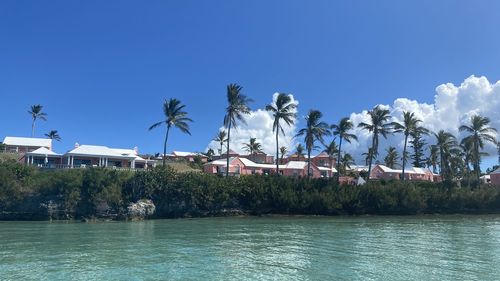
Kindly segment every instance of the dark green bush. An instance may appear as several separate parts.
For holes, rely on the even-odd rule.
[[[28,198],[39,198],[38,200],[55,200],[63,206],[64,210],[76,217],[89,217],[109,209],[117,212],[124,209],[131,202],[135,202],[141,199],[150,199],[155,203],[158,217],[212,216],[222,214],[228,210],[239,210],[252,214],[315,214],[324,215],[347,214],[407,214],[430,213],[500,212],[500,187],[485,185],[478,188],[460,188],[450,183],[374,181],[362,186],[338,186],[334,180],[318,179],[293,178],[278,176],[247,176],[226,178],[215,175],[199,173],[178,173],[170,168],[159,167],[150,171],[136,172],[128,172],[97,168],[44,171],[26,167],[17,163],[8,161],[0,163],[0,211],[7,211],[18,206]]]

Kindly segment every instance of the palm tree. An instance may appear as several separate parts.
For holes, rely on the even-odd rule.
[[[427,160],[427,165],[428,167],[432,166],[433,170],[434,175],[435,174],[437,173],[437,169],[439,154],[439,147],[435,145],[431,145],[430,147],[429,145],[430,153],[429,157]]]
[[[339,148],[338,148],[334,138],[329,144],[324,146],[325,148],[324,152],[327,154],[328,154],[330,163],[330,168],[332,171],[333,167],[333,158],[334,160],[336,155],[339,151]]]
[[[35,133],[35,123],[37,119],[39,119],[45,121],[47,120],[47,114],[43,112],[42,113],[43,106],[39,104],[37,104],[31,106],[29,111],[28,112],[32,117],[32,137],[34,137]]]
[[[371,123],[362,122],[358,124],[358,127],[368,131],[368,132],[372,133],[372,141],[371,150],[369,150],[369,154],[370,154],[368,166],[369,166],[367,179],[370,179],[371,168],[373,159],[376,155],[378,155],[379,135],[382,135],[385,139],[387,136],[391,132],[393,124],[388,122],[391,117],[389,114],[389,110],[383,109],[379,106],[377,106],[367,113],[369,114]]]
[[[305,156],[304,155],[304,151],[305,149],[303,145],[299,143],[296,147],[297,162],[298,161],[299,161],[301,157]]]
[[[48,133],[44,135],[47,137],[48,137],[48,138],[53,140],[60,141],[61,139],[60,135],[59,135],[57,130],[52,130]]]
[[[288,153],[288,151],[287,147],[283,146],[281,146],[280,149],[280,153],[281,155],[280,160],[280,164],[284,164],[283,163],[284,156]]]
[[[460,148],[464,163],[464,174],[467,178],[468,186],[470,186],[470,180],[471,172],[470,165],[474,163],[474,148],[473,150],[474,145],[471,139],[464,138],[460,143],[459,148]]]
[[[324,143],[323,137],[330,134],[327,123],[321,121],[322,115],[321,111],[315,110],[310,110],[307,116],[305,117],[306,121],[306,127],[299,130],[296,136],[304,136],[304,143],[305,143],[308,155],[308,177],[312,176],[311,175],[311,170],[310,165],[311,163],[310,158],[311,152],[315,147],[315,142],[318,141]]]
[[[386,166],[392,169],[394,169],[397,164],[397,160],[399,156],[399,155],[395,147],[391,146],[386,150],[387,152],[387,154],[384,160]]]
[[[355,163],[354,159],[351,154],[347,153],[346,152],[342,158],[341,156],[341,160],[343,172],[346,172],[348,167],[349,168],[350,168],[352,164],[353,166]]]
[[[471,117],[469,125],[464,125],[460,126],[459,130],[470,134],[465,139],[469,141],[473,144],[473,155],[474,161],[473,166],[477,181],[479,182],[480,178],[480,150],[484,148],[485,142],[490,142],[497,145],[495,138],[492,134],[496,133],[498,131],[494,128],[489,126],[490,120],[489,118],[477,115]]]
[[[371,160],[375,159],[378,156],[374,154],[373,155],[372,148],[368,148],[368,151],[361,154],[361,155],[365,157],[365,165],[368,166]]]
[[[443,179],[450,180],[452,176],[451,174],[449,162],[450,154],[450,150],[457,145],[455,136],[450,133],[443,130],[441,130],[437,133],[434,133],[437,143],[438,152],[440,161],[440,173]]]
[[[241,149],[243,149],[249,153],[251,155],[261,152],[262,146],[260,142],[259,144],[256,140],[256,138],[250,138],[250,139],[249,143],[243,143],[244,147]]]
[[[404,111],[403,114],[403,122],[401,123],[394,122],[393,124],[395,133],[404,133],[404,140],[402,170],[402,179],[405,180],[405,167],[407,156],[407,150],[406,152],[407,146],[408,138],[412,132],[416,131],[422,121],[415,116],[414,112],[410,112]]]
[[[178,128],[182,132],[191,135],[189,127],[188,122],[193,122],[193,120],[187,117],[188,113],[184,111],[185,105],[182,105],[180,100],[173,98],[168,99],[170,100],[165,100],[163,104],[163,108],[164,116],[165,120],[158,122],[149,127],[149,131],[164,124],[166,125],[166,132],[164,141],[163,154],[163,166],[167,165],[166,164],[166,150],[169,133],[172,126]]]
[[[338,124],[333,124],[331,127],[334,136],[339,136],[338,159],[337,167],[338,173],[337,178],[337,182],[339,182],[340,178],[340,161],[342,144],[343,140],[347,141],[349,144],[353,140],[357,140],[357,136],[353,134],[350,134],[349,131],[353,129],[354,126],[350,119],[346,117],[342,118]]]
[[[227,97],[228,105],[226,108],[226,113],[224,119],[224,125],[227,129],[228,133],[227,140],[227,156],[226,177],[230,176],[229,175],[229,161],[230,141],[230,137],[231,127],[237,127],[236,121],[239,121],[245,124],[244,115],[250,114],[250,109],[248,104],[253,101],[241,93],[242,87],[236,84],[229,84],[227,87]]]
[[[218,142],[220,144],[219,155],[222,155],[223,148],[224,142],[228,141],[227,140],[227,134],[225,130],[219,130],[219,131],[216,136],[213,140],[214,141]]]
[[[266,111],[272,112],[274,119],[273,126],[273,130],[276,134],[276,174],[279,175],[279,165],[278,161],[279,155],[279,134],[280,130],[283,135],[285,134],[282,126],[279,121],[283,121],[289,126],[293,125],[296,117],[296,113],[295,112],[297,105],[292,101],[291,96],[283,93],[279,93],[276,100],[275,104],[270,104],[265,107]]]
[[[215,151],[211,148],[209,148],[206,153],[204,153],[205,157],[206,155],[208,159],[210,161],[212,161],[214,154],[215,156]]]

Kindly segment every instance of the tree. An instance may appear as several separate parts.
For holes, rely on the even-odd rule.
[[[368,166],[371,160],[373,160],[378,156],[376,155],[372,152],[372,148],[368,148],[368,151],[361,154],[365,157],[365,165]]]
[[[371,154],[369,158],[368,169],[368,174],[367,178],[369,181],[371,170],[372,162],[375,156],[378,155],[379,135],[382,135],[385,139],[387,136],[391,132],[393,124],[388,122],[391,117],[389,114],[389,110],[381,108],[380,106],[375,106],[372,110],[368,112],[371,122],[369,123],[362,122],[358,124],[358,127],[372,133],[372,141],[371,150],[369,150],[369,154]]]
[[[353,140],[357,140],[357,136],[353,134],[349,133],[353,128],[354,126],[350,119],[346,117],[340,120],[338,124],[335,124],[331,125],[331,128],[334,136],[338,136],[339,138],[338,157],[336,158],[340,159],[341,156],[341,151],[343,139],[349,143]],[[337,164],[338,175],[337,176],[337,184],[340,180],[340,160],[339,160]]]
[[[43,106],[39,104],[35,104],[37,105],[32,105],[29,111],[28,112],[32,117],[32,137],[34,137],[35,133],[35,121],[39,119],[45,121],[47,120],[47,114],[43,112],[42,113]]]
[[[434,175],[435,174],[437,173],[437,169],[439,156],[439,147],[436,145],[431,145],[430,147],[429,145],[430,154],[428,158],[427,159],[427,165],[428,167],[432,166],[433,170]]]
[[[288,153],[288,149],[284,146],[280,147],[280,155],[281,153],[280,160],[280,164],[283,164],[283,160],[285,155]]]
[[[333,167],[333,158],[334,160],[336,155],[339,151],[339,149],[336,143],[334,138],[328,145],[325,145],[324,153],[328,154],[328,155],[330,163],[330,168],[332,171]],[[337,172],[339,172],[338,170]],[[337,166],[338,168],[338,165]]]
[[[387,154],[385,158],[384,157],[384,162],[386,166],[392,169],[394,169],[398,162],[399,155],[395,147],[391,146],[386,150]],[[404,174],[403,175],[404,177]]]
[[[451,167],[449,162],[450,154],[450,150],[456,146],[456,139],[451,133],[441,130],[437,133],[434,133],[437,142],[436,145],[438,149],[438,153],[440,162],[440,173],[443,179],[448,180],[452,179]]]
[[[318,141],[324,143],[323,137],[330,134],[328,127],[330,127],[326,123],[321,121],[322,115],[321,111],[315,110],[310,110],[308,114],[305,118],[306,122],[306,127],[301,129],[297,134],[296,137],[300,136],[304,136],[304,142],[306,146],[308,157],[308,177],[312,176],[311,175],[311,170],[310,165],[311,163],[310,158],[311,152],[315,147],[315,142]]]
[[[212,161],[214,154],[215,156],[215,151],[211,148],[209,148],[206,153],[204,153],[205,157],[206,155],[208,159],[210,161]]]
[[[470,186],[470,176],[471,172],[470,165],[474,162],[473,158],[474,160],[473,142],[469,139],[463,139],[460,143],[459,147],[461,151],[461,154],[463,158],[464,170],[464,177],[467,177],[468,186]]]
[[[489,118],[477,115],[471,117],[469,125],[463,125],[458,129],[462,132],[464,131],[470,134],[464,140],[469,141],[473,144],[473,161],[474,159],[473,167],[476,179],[479,183],[480,177],[480,161],[481,157],[480,152],[484,147],[485,142],[489,142],[495,144],[497,144],[495,137],[493,135],[498,131],[494,128],[489,126],[490,120]]]
[[[297,162],[298,161],[299,161],[301,157],[305,156],[304,155],[304,151],[305,149],[303,145],[299,143],[296,147]]]
[[[394,122],[393,125],[395,133],[404,133],[404,140],[402,170],[402,179],[405,180],[405,167],[407,155],[407,150],[406,152],[407,146],[408,138],[412,132],[414,132],[419,126],[422,121],[415,116],[414,112],[410,112],[404,111],[403,114],[403,122],[401,123]]]
[[[343,157],[341,159],[342,166],[341,166],[344,173],[347,171],[347,168],[350,168],[352,164],[353,166],[355,163],[354,159],[351,154],[347,153],[345,153]]]
[[[59,135],[57,130],[52,130],[48,133],[44,135],[47,137],[48,137],[48,138],[53,140],[60,141],[61,139],[60,135]]]
[[[229,84],[227,87],[227,98],[228,104],[226,108],[226,113],[224,119],[224,125],[226,128],[228,133],[227,140],[227,156],[226,177],[230,176],[229,175],[229,162],[230,140],[230,133],[232,127],[237,128],[237,124],[236,121],[239,121],[245,124],[244,116],[250,114],[250,109],[248,105],[252,100],[248,98],[248,97],[241,93],[242,87],[236,84]]]
[[[188,123],[194,121],[187,117],[188,113],[184,111],[185,105],[182,105],[180,100],[173,98],[168,99],[170,100],[165,100],[163,104],[163,111],[165,120],[156,123],[149,127],[149,131],[164,124],[166,125],[166,130],[164,142],[163,153],[163,166],[167,165],[166,164],[166,150],[169,133],[171,127],[176,127],[182,132],[191,135],[190,130]]]
[[[223,155],[222,154],[224,142],[228,141],[227,140],[227,134],[225,130],[219,130],[219,131],[215,137],[214,137],[213,141],[215,141],[219,143],[220,147],[219,151],[219,155]]]
[[[256,138],[250,138],[249,143],[243,143],[244,147],[241,149],[243,149],[249,153],[251,155],[261,152],[262,145],[256,141]]]
[[[279,157],[279,135],[280,131],[284,136],[284,130],[280,122],[283,121],[286,125],[290,126],[294,124],[296,116],[296,109],[297,105],[292,100],[291,96],[283,93],[279,93],[274,104],[267,105],[265,109],[273,114],[274,119],[273,126],[273,130],[276,134],[276,174],[279,175],[279,165],[278,161]]]
[[[413,150],[413,154],[410,156],[412,160],[413,158],[413,163],[412,163],[414,167],[424,167],[425,165],[424,152],[424,147],[425,147],[427,143],[423,137],[423,135],[428,135],[430,132],[426,128],[422,127],[417,127],[416,129],[410,132],[410,135],[412,139],[409,141]]]

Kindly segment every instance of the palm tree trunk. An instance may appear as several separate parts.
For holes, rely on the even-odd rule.
[[[474,170],[475,168],[476,179],[479,184],[480,176],[480,166],[479,161],[480,163],[479,156],[479,146],[476,140],[474,143],[474,145],[475,161],[475,165]]]
[[[340,159],[341,155],[342,141],[342,136],[340,136],[339,143],[338,155],[337,160],[337,184],[341,183],[340,182]]]
[[[279,175],[279,146],[278,141],[279,135],[279,131],[277,127],[276,129],[276,174]]]
[[[31,134],[33,138],[34,136],[35,123],[35,119],[33,119],[32,124],[32,134]]]
[[[445,157],[443,149],[440,148],[440,173],[443,181],[444,179],[445,181],[445,168],[444,163]]]
[[[405,177],[405,172],[406,156],[406,151],[408,135],[405,135],[405,139],[403,152],[403,156],[402,173],[402,179],[403,181],[406,180]]]
[[[370,180],[370,176],[372,164],[373,156],[374,156],[375,140],[376,139],[375,132],[372,141],[372,147],[373,148],[369,149],[368,155],[369,159],[369,166],[368,170],[367,181]]]
[[[168,137],[169,135],[170,125],[167,125],[167,129],[164,142],[163,159],[163,167],[165,167],[166,163],[166,150]]]
[[[311,151],[312,150],[308,149],[308,167],[307,174],[309,179],[311,175],[310,172],[311,156],[310,158]]]
[[[228,130],[227,147],[227,160],[226,165],[227,163],[226,170],[226,177],[230,176],[229,175],[229,155],[230,143],[229,145],[230,139],[231,123],[231,121],[230,120],[228,126]]]

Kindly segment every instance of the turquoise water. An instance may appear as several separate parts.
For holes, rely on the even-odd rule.
[[[500,216],[486,216],[365,217],[284,217],[262,218],[227,218],[160,220],[137,222],[75,223],[47,222],[0,222],[0,280],[7,280],[500,280]]]

